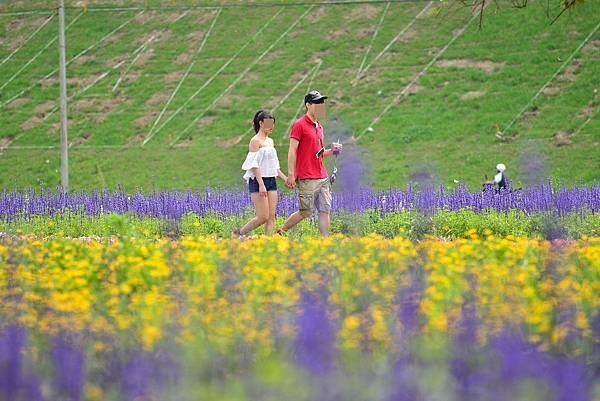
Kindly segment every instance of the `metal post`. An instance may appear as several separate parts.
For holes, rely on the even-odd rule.
[[[66,63],[65,49],[66,51],[65,29],[64,0],[59,0],[59,42],[60,64],[60,97],[61,141],[61,186],[64,191],[68,191],[68,180],[69,176],[68,169],[68,136],[67,101]]]

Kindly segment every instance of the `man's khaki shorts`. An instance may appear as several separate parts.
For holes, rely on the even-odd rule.
[[[297,185],[299,192],[299,209],[302,216],[307,217],[311,216],[313,208],[316,208],[318,212],[326,213],[330,213],[332,200],[330,188],[329,177],[321,179],[303,179],[299,180]]]

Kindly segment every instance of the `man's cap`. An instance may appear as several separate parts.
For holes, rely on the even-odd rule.
[[[506,170],[506,166],[504,164],[500,163],[496,165],[496,169],[501,172],[504,172]]]
[[[323,96],[319,91],[314,90],[309,92],[305,95],[304,102],[306,103],[310,103],[314,104],[323,103],[325,99],[329,98],[327,96]]]

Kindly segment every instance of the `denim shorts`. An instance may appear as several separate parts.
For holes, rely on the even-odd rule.
[[[275,191],[279,190],[277,188],[276,177],[263,177],[263,181],[267,191]],[[250,178],[248,184],[250,193],[255,193],[259,192],[259,184],[256,178]]]

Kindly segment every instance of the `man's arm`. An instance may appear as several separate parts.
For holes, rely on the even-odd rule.
[[[336,147],[337,145],[338,154],[340,153],[342,149],[342,145],[340,144],[334,143],[331,148],[325,149],[323,156],[329,156],[336,155],[336,153],[334,151],[334,147]]]
[[[292,188],[295,184],[296,178],[296,171],[297,149],[299,144],[298,140],[294,138],[290,138],[290,143],[288,151],[288,174],[287,179],[285,184]]]

